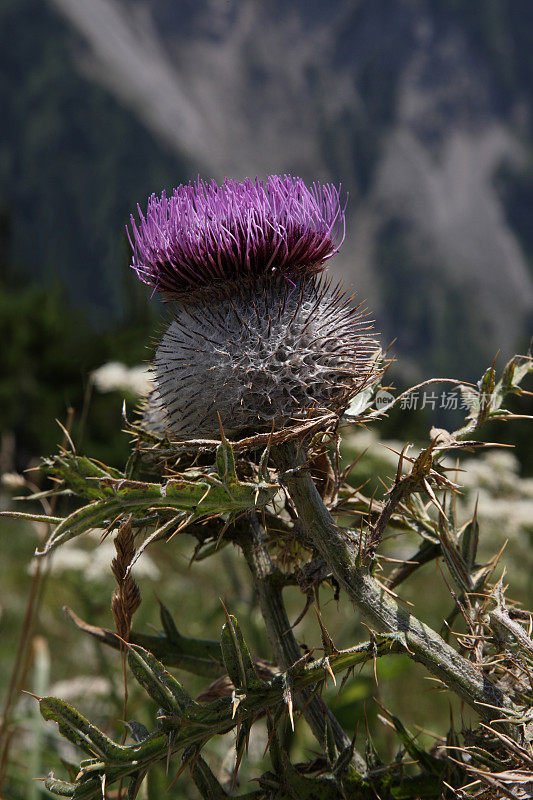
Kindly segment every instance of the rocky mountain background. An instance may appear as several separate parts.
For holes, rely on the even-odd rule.
[[[527,0],[249,0],[0,0],[0,201],[4,263],[24,282],[58,282],[66,287],[70,301],[100,329],[121,315],[134,278],[127,269],[128,250],[124,230],[130,212],[151,193],[193,178],[295,173],[305,178],[340,182],[348,195],[346,240],[334,268],[369,303],[386,344],[392,340],[406,381],[437,372],[473,379],[499,349],[505,354],[526,347],[533,325],[533,91],[533,5]]]

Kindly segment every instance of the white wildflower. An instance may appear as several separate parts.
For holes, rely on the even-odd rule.
[[[49,690],[51,695],[58,697],[66,701],[75,701],[80,698],[89,697],[102,697],[107,698],[111,692],[111,684],[106,678],[102,677],[82,676],[84,675],[70,679],[59,681],[52,685]]]
[[[100,541],[102,532],[99,528],[91,532],[93,538],[98,538],[97,546],[90,550],[83,548],[74,540],[66,543],[56,550],[50,557],[50,573],[56,577],[64,572],[71,571],[79,572],[86,581],[96,583],[112,579],[110,564],[116,553],[113,540],[110,536],[102,542]],[[156,580],[161,576],[157,564],[144,552],[134,566],[135,577]],[[35,570],[36,561],[30,563],[29,571],[32,575]]]
[[[108,362],[92,372],[90,377],[99,391],[104,393],[114,391],[132,394],[139,396],[144,396],[149,393],[151,386],[149,369],[143,366],[128,367],[120,362]]]
[[[23,475],[15,472],[7,472],[2,474],[1,479],[1,483],[3,487],[9,491],[13,492],[18,491],[22,489],[26,486],[26,481]]]

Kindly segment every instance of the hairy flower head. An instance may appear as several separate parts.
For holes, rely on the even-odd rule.
[[[313,274],[321,270],[327,260],[338,251],[344,232],[344,212],[340,204],[339,189],[330,184],[314,183],[310,188],[298,177],[270,175],[266,180],[248,178],[242,181],[226,179],[220,187],[214,181],[207,183],[202,180],[174,189],[172,197],[151,195],[145,215],[138,206],[139,222],[131,215],[131,230],[128,234],[133,251],[133,267],[141,280],[171,299],[193,299],[207,287],[236,280],[251,279],[270,274],[282,274],[291,280],[299,273]]]
[[[377,347],[369,332],[369,325],[363,314],[350,303],[350,297],[326,280],[310,276],[298,276],[293,287],[281,276],[271,276],[213,293],[208,303],[178,307],[174,318],[159,344],[153,363],[153,381],[155,389],[146,411],[145,421],[159,419],[158,428],[181,438],[217,436],[221,424],[228,434],[268,429],[275,423],[276,428],[332,410],[341,411],[353,395],[371,380],[374,367],[370,357]]]

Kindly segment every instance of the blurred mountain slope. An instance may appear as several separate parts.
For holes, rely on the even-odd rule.
[[[79,159],[82,175],[71,176],[71,185],[86,181],[83,170],[98,170],[98,192],[111,193],[110,212],[95,216],[89,202],[90,232],[84,217],[72,224],[83,249],[94,232],[102,255],[102,280],[113,282],[121,217],[150,191],[199,174],[218,178],[291,171],[308,179],[341,180],[349,195],[347,238],[335,267],[373,307],[385,339],[396,337],[407,378],[427,369],[472,376],[499,347],[507,353],[527,339],[533,311],[533,234],[527,220],[533,207],[531,58],[533,7],[526,2],[489,0],[468,4],[446,0],[367,0],[298,2],[217,0],[47,0],[49,9],[71,26],[47,35],[60,44],[70,80],[80,83],[75,112],[85,114],[86,134],[109,119],[123,126],[106,153],[105,142]],[[72,146],[72,108],[65,106],[56,126],[65,128],[65,141],[47,152],[60,180],[64,150]],[[61,258],[76,259],[72,248],[59,255],[44,242],[42,252],[62,269]],[[82,263],[71,279],[87,288],[86,298],[96,302]],[[64,76],[42,88],[45,93],[61,92]]]
[[[0,0],[0,107],[3,113],[0,128],[0,213],[10,224],[10,263],[25,265],[26,280],[44,279],[48,285],[56,280],[65,286],[68,296],[77,305],[86,307],[95,322],[107,325],[110,311],[120,312],[123,305],[124,262],[127,257],[125,224],[134,203],[167,182],[171,186],[175,174],[183,169],[180,157],[162,148],[132,113],[122,107],[106,90],[82,77],[74,65],[82,44],[63,20],[41,0]]]

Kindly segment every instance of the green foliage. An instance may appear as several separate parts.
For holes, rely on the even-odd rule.
[[[174,443],[130,426],[135,456],[124,473],[68,451],[43,461],[43,470],[57,482],[48,495],[78,506],[70,513],[47,517],[54,529],[44,551],[95,527],[116,531],[114,564],[126,555],[120,540],[127,534],[133,549],[113,573],[120,585],[149,545],[178,531],[198,542],[192,557],[220,563],[223,540],[242,550],[277,664],[263,661],[237,616],[226,612],[219,641],[184,636],[167,607],[160,605],[161,633],[140,633],[128,624],[129,640],[69,613],[78,628],[100,643],[119,650],[149,701],[148,706],[133,689],[136,719],[127,722],[132,741],[121,743],[64,700],[49,695],[38,699],[43,718],[56,723],[61,735],[89,756],[70,770],[68,781],[50,776],[45,786],[56,795],[91,800],[101,797],[103,788],[122,783],[133,800],[156,780],[149,775],[177,755],[182,759],[178,779],[186,768],[204,798],[234,796],[237,774],[245,765],[249,740],[266,715],[268,764],[258,758],[254,787],[243,796],[255,800],[287,800],[296,796],[318,799],[440,798],[478,779],[506,790],[521,786],[533,762],[530,670],[533,647],[526,625],[532,616],[508,599],[503,580],[492,581],[496,561],[481,562],[480,547],[483,531],[476,513],[464,522],[458,517],[457,470],[445,461],[449,453],[487,447],[481,438],[489,421],[513,419],[506,406],[509,395],[520,395],[522,382],[532,370],[531,357],[514,357],[501,372],[490,366],[475,387],[461,387],[468,405],[466,423],[455,431],[433,430],[429,443],[413,456],[403,447],[381,498],[347,486],[332,466],[336,489],[321,497],[311,476],[313,461],[324,456],[324,432],[315,435],[299,431],[298,444],[274,437],[263,457],[256,446],[222,439],[218,446],[204,442]],[[397,714],[380,707],[389,726],[394,730],[399,750],[384,760],[367,734],[364,757],[357,751],[358,725],[352,724],[349,737],[338,724],[347,714],[332,715],[327,684],[343,673],[350,694],[352,719],[357,702],[368,695],[368,683],[350,679],[355,667],[373,663],[375,677],[395,676],[386,659],[401,663],[407,658],[417,661],[472,710],[470,732],[453,726],[431,746],[410,731]],[[284,606],[281,590],[296,586],[318,603],[320,586],[335,581],[342,588],[341,601],[352,600],[366,621],[363,641],[353,644],[353,628],[346,633],[351,646],[337,648],[317,607],[319,633],[315,651],[304,649],[301,658]],[[440,605],[441,636],[397,602],[397,587],[440,557],[447,589],[446,619]],[[314,759],[297,764],[288,739],[282,740],[282,720],[294,734],[305,718],[318,741],[320,752]],[[231,732],[235,734],[232,780],[223,780],[209,765],[212,743]],[[359,424],[374,425],[386,413],[368,392],[352,410]],[[386,541],[402,532],[419,548],[388,565]],[[169,672],[174,666],[191,676],[216,680],[198,696]],[[358,528],[341,528],[343,516],[360,521]],[[374,726],[378,720],[375,711],[364,718]],[[390,400],[389,410],[402,401],[399,394]],[[46,515],[23,514],[41,523]],[[237,589],[231,605],[240,603]],[[175,510],[188,514],[176,520]],[[270,453],[277,468],[268,466]],[[413,706],[411,693],[403,701]],[[323,690],[326,705],[316,694]]]
[[[287,703],[287,686],[294,692],[321,683],[327,675],[323,660],[303,659],[286,673],[277,675],[267,682],[257,680],[247,646],[234,618],[229,617],[222,631],[221,650],[231,649],[230,664],[249,664],[245,672],[237,668],[235,676],[242,691],[236,702],[235,695],[201,705],[193,701],[174,678],[150,653],[136,646],[128,646],[128,660],[134,676],[148,694],[160,707],[157,719],[157,729],[137,743],[127,746],[117,745],[69,705],[57,698],[47,697],[39,700],[42,717],[56,722],[63,736],[88,754],[98,755],[81,763],[76,783],[59,782],[51,776],[45,785],[56,794],[87,800],[95,800],[101,796],[101,776],[105,774],[107,782],[130,776],[136,782],[137,773],[144,773],[152,763],[167,757],[169,751],[179,750],[197,743],[204,744],[210,737],[259,717],[265,710],[282,711]],[[350,766],[353,755],[353,744],[335,762],[331,771],[333,780],[306,782],[284,757],[281,772],[271,788],[278,789],[272,796],[281,800],[302,784],[307,790],[304,796],[323,798],[336,798],[339,786],[351,798],[370,796],[371,784],[366,783],[367,793],[361,794],[366,782]],[[330,673],[352,668],[392,648],[386,636],[381,642],[368,644],[332,655],[327,664]],[[206,789],[205,798],[210,798],[215,776],[204,773],[204,780],[194,781]],[[230,634],[231,645],[226,635],[229,630],[239,631],[237,635]],[[258,798],[265,797],[263,790],[250,795]],[[435,758],[430,765],[434,771]],[[198,750],[188,754],[197,756]],[[443,763],[437,762],[442,771]]]
[[[196,519],[217,516],[230,520],[243,511],[253,508],[261,508],[274,499],[279,487],[261,480],[256,483],[238,482],[234,469],[234,457],[230,446],[226,442],[223,446],[234,471],[225,470],[222,475],[215,476],[209,469],[202,471],[196,469],[186,472],[178,479],[171,478],[162,483],[151,483],[129,480],[126,475],[112,469],[106,469],[87,459],[68,454],[45,460],[43,468],[46,473],[60,479],[68,490],[75,492],[78,497],[92,499],[91,503],[75,510],[56,527],[40,555],[45,555],[62,543],[66,542],[91,528],[105,526],[105,521],[129,513],[133,524],[143,524],[145,520],[160,509],[171,513],[170,519],[163,519],[166,531],[172,528],[177,532],[186,520],[187,524]],[[175,515],[175,511],[188,513]],[[142,523],[137,523],[138,517]]]

